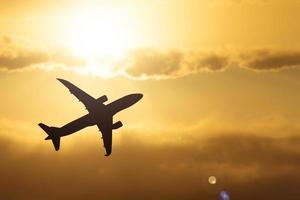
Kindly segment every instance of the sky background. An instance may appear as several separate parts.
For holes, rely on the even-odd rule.
[[[295,200],[299,198],[300,168],[300,37],[300,0],[160,0],[146,1],[142,0],[82,1],[77,0],[49,1],[4,1],[0,0],[0,89],[1,93],[0,116],[0,198],[13,200],[92,199],[201,199],[206,200],[219,199],[220,191],[227,191],[232,199],[257,200],[278,199]],[[105,157],[100,133],[96,127],[90,127],[62,139],[60,152],[55,152],[51,142],[43,140],[47,135],[36,125],[41,122],[51,126],[59,127],[87,113],[83,107],[56,78],[62,78],[68,80],[96,98],[106,94],[110,102],[129,93],[144,93],[143,99],[131,108],[117,114],[113,121],[121,121],[125,125],[113,133],[113,153],[109,158]],[[207,178],[213,175],[217,177],[217,184],[210,185]]]

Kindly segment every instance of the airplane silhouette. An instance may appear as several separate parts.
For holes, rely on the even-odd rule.
[[[83,103],[89,113],[59,128],[57,127],[50,127],[40,122],[39,125],[48,135],[44,140],[52,140],[55,150],[58,151],[60,147],[60,138],[71,134],[76,132],[86,127],[96,125],[101,133],[104,145],[106,152],[105,156],[109,156],[112,151],[112,130],[117,129],[123,126],[122,122],[120,121],[113,123],[113,116],[120,111],[125,109],[131,106],[140,100],[144,96],[141,94],[131,94],[123,97],[117,100],[106,105],[103,103],[108,100],[106,95],[101,96],[97,100],[71,83],[65,80],[57,78],[61,83],[69,89],[69,91]]]

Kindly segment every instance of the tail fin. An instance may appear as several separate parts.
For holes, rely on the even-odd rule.
[[[39,123],[41,124],[37,124],[49,135],[44,139],[47,140],[51,139],[55,148],[56,151],[58,151],[60,147],[60,136],[57,134],[56,133],[58,132],[59,128],[55,127],[50,127],[42,123]]]

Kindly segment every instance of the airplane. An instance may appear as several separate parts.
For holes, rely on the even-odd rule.
[[[91,126],[97,125],[98,129],[102,133],[102,137],[104,145],[106,152],[105,156],[109,156],[112,152],[112,131],[119,128],[123,126],[122,122],[120,121],[113,123],[113,116],[117,113],[131,106],[140,100],[143,96],[143,94],[137,93],[128,95],[114,101],[108,104],[104,104],[108,99],[106,95],[104,95],[96,99],[85,92],[68,81],[63,79],[57,78],[63,85],[69,89],[69,91],[83,103],[89,113],[59,128],[57,127],[50,127],[42,123],[37,124],[49,135],[44,140],[52,140],[52,142],[56,151],[60,150],[60,138],[74,133],[86,127]]]

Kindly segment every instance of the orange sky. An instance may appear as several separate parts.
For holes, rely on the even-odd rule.
[[[25,2],[16,1],[0,1],[0,86],[1,93],[0,116],[0,146],[2,158],[0,162],[1,189],[0,199],[206,199],[217,199],[221,190],[227,190],[234,199],[298,199],[299,164],[300,80],[300,25],[300,2],[296,0],[281,1],[277,0],[188,0],[138,1],[133,0],[95,1],[42,1],[30,0]],[[60,152],[55,152],[49,141],[43,141],[46,135],[37,125],[40,121],[52,126],[60,126],[86,113],[83,106],[57,81],[57,76],[70,81],[95,97],[107,95],[110,102],[129,93],[144,93],[144,98],[130,109],[116,115],[114,121],[122,121],[124,126],[113,134],[113,154],[108,159],[103,156],[102,140],[96,127],[91,127],[62,139]],[[212,174],[217,177],[217,185],[209,185],[207,180]]]

